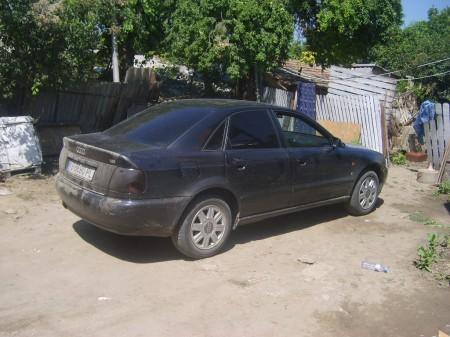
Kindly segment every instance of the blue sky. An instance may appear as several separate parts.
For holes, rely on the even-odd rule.
[[[402,0],[403,9],[404,17],[404,24],[408,25],[413,22],[422,20],[427,19],[427,12],[429,8],[434,7],[441,9],[450,6],[450,0]]]

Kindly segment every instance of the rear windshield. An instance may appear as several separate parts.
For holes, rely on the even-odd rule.
[[[141,112],[109,129],[104,132],[111,136],[121,136],[136,142],[157,146],[168,146],[190,128],[207,115],[210,109],[195,107],[184,107],[180,104],[167,103],[155,106]]]

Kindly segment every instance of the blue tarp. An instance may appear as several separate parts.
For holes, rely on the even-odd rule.
[[[434,120],[436,112],[435,111],[435,104],[428,100],[425,100],[421,105],[419,113],[413,125],[415,131],[417,135],[418,139],[421,144],[424,144],[423,138],[424,136],[424,123],[426,123],[432,120]]]
[[[313,119],[316,119],[316,109],[315,105],[316,101],[316,87],[315,83],[305,82],[299,82],[297,90],[297,105],[296,109],[300,112],[305,114]]]
[[[299,82],[297,90],[297,105],[296,110],[306,115],[315,120],[316,118],[316,87],[315,83],[307,82]],[[315,130],[304,123],[297,123],[294,127],[296,132],[300,132],[308,134],[314,134]]]

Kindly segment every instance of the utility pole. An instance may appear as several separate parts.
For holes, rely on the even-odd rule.
[[[260,74],[259,69],[257,64],[255,64],[254,69],[255,85],[256,101],[259,102],[261,101],[260,88]]]
[[[114,26],[111,30],[112,51],[112,64],[113,78],[113,82],[117,82],[116,83],[120,82],[119,68],[118,53],[117,39],[116,32],[117,27]]]

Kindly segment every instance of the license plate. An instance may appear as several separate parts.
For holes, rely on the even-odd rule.
[[[77,162],[73,161],[69,159],[66,168],[67,172],[72,175],[80,178],[84,180],[91,181],[93,178],[95,172],[95,168],[90,167]]]

